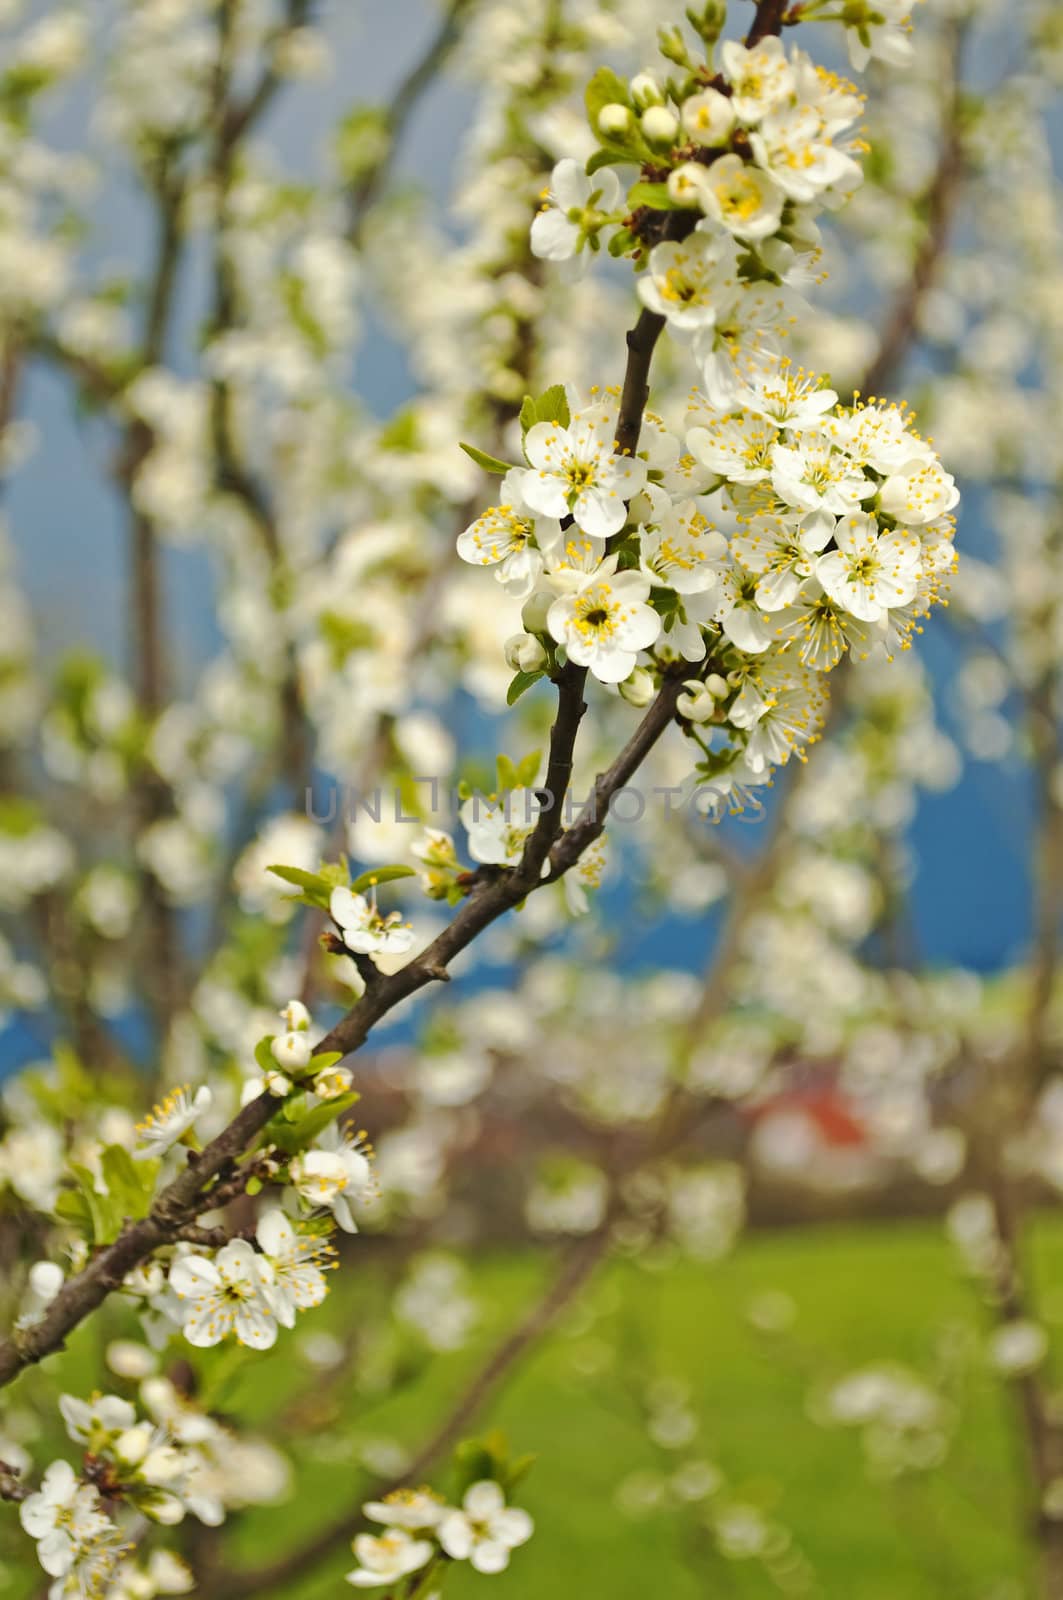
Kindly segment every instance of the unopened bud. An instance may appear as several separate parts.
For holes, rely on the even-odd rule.
[[[706,685],[697,680],[689,680],[684,683],[684,692],[679,694],[676,701],[676,708],[680,715],[692,722],[700,723],[710,720],[715,713],[715,700]]]
[[[655,686],[653,675],[645,668],[637,666],[627,678],[619,684],[620,695],[631,705],[637,708],[643,708],[654,698]]]
[[[512,636],[505,642],[504,653],[507,664],[515,671],[530,673],[541,669],[546,663],[546,653],[539,639],[528,633],[521,633]]]
[[[637,74],[630,82],[630,91],[636,108],[641,111],[651,106],[664,104],[664,95],[655,78],[648,72]]]
[[[642,131],[649,142],[664,146],[671,145],[675,140],[679,127],[678,119],[672,111],[663,105],[654,105],[645,110],[640,119]]]
[[[556,597],[554,592],[544,589],[538,589],[533,592],[523,604],[521,619],[526,630],[534,635],[546,632],[548,612]]]
[[[667,187],[669,195],[675,204],[692,208],[700,205],[705,183],[705,169],[696,163],[686,162],[675,168],[668,174]]]
[[[598,116],[598,130],[605,138],[617,138],[628,132],[632,124],[632,114],[629,108],[618,102],[612,102],[603,107]]]

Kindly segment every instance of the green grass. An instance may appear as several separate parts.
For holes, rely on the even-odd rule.
[[[928,1373],[940,1368],[941,1350],[973,1343],[981,1316],[970,1288],[958,1277],[939,1228],[916,1224],[835,1228],[752,1237],[726,1262],[704,1266],[682,1262],[661,1273],[622,1264],[612,1268],[583,1309],[518,1371],[492,1412],[517,1451],[535,1451],[540,1460],[518,1496],[536,1518],[539,1535],[490,1586],[498,1600],[538,1600],[552,1593],[617,1600],[776,1593],[756,1563],[722,1563],[704,1546],[690,1559],[689,1521],[663,1511],[634,1519],[617,1511],[616,1487],[636,1470],[659,1470],[664,1454],[647,1440],[632,1391],[657,1374],[689,1381],[702,1425],[698,1441],[687,1452],[716,1462],[737,1497],[757,1504],[788,1528],[817,1575],[813,1593],[837,1600],[958,1600],[1022,1595],[1026,1558],[1019,1538],[1020,1498],[1010,1396],[985,1375],[979,1359],[966,1363],[961,1424],[943,1469],[893,1484],[869,1481],[856,1434],[818,1426],[808,1417],[807,1398],[815,1384],[871,1361],[898,1360]],[[367,1417],[364,1429],[413,1441],[427,1431],[485,1348],[542,1279],[546,1263],[524,1258],[481,1263],[477,1286],[490,1311],[477,1346],[438,1363],[421,1385]],[[233,1552],[262,1558],[348,1500],[353,1472],[341,1463],[307,1465],[306,1499],[298,1511],[255,1513],[246,1518]],[[766,1337],[751,1326],[747,1308],[766,1291],[783,1291],[796,1303],[797,1319],[783,1338]],[[325,1600],[348,1562],[345,1556],[288,1590],[290,1600]],[[1060,1282],[1063,1236],[1054,1226],[1037,1239],[1040,1280]],[[465,1595],[488,1581],[470,1576],[448,1583],[448,1594]],[[589,1375],[618,1341],[628,1349],[624,1359]]]
[[[625,1478],[693,1455],[717,1463],[735,1497],[755,1504],[788,1529],[817,1576],[809,1594],[837,1600],[1015,1600],[1028,1595],[1027,1557],[1019,1537],[1021,1494],[1010,1396],[988,1377],[978,1356],[961,1361],[962,1417],[944,1468],[894,1483],[869,1481],[856,1433],[819,1427],[808,1415],[808,1396],[817,1384],[869,1362],[900,1361],[928,1374],[941,1368],[942,1351],[971,1350],[979,1334],[980,1310],[935,1225],[891,1223],[750,1236],[731,1259],[705,1266],[680,1261],[658,1272],[622,1263],[609,1268],[574,1315],[520,1367],[491,1411],[516,1452],[535,1451],[540,1458],[517,1497],[536,1517],[538,1536],[515,1556],[509,1573],[490,1580],[455,1571],[447,1585],[447,1600],[480,1591],[503,1600],[565,1595],[579,1600],[767,1596],[778,1592],[756,1562],[723,1562],[705,1541],[693,1545],[690,1519],[665,1510],[634,1518],[618,1510],[615,1492]],[[309,1441],[299,1445],[299,1493],[288,1505],[246,1513],[226,1533],[233,1565],[265,1562],[352,1502],[365,1482],[354,1441],[388,1437],[414,1444],[429,1431],[492,1343],[546,1279],[548,1260],[524,1255],[480,1262],[475,1283],[485,1312],[475,1341],[459,1354],[438,1359],[397,1397],[383,1402],[351,1399],[337,1416],[324,1398]],[[697,1441],[683,1452],[665,1453],[647,1439],[636,1400],[648,1380],[663,1375],[687,1380],[701,1424]],[[284,1343],[268,1359],[252,1358],[223,1393],[223,1403],[249,1405],[265,1430],[279,1403],[314,1387]],[[796,1320],[780,1338],[756,1332],[746,1313],[764,1291],[783,1291],[796,1305]],[[351,1558],[342,1550],[334,1560],[286,1589],[284,1600],[319,1600],[349,1592],[340,1580]],[[334,1325],[354,1317],[380,1286],[353,1261],[330,1305]],[[1052,1309],[1051,1284],[1063,1282],[1063,1231],[1053,1222],[1036,1238],[1037,1275]],[[76,1365],[88,1359],[85,1343],[65,1358]]]

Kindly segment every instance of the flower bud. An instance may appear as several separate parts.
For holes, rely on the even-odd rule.
[[[29,1271],[28,1277],[30,1290],[38,1299],[42,1306],[48,1304],[59,1292],[62,1287],[64,1279],[63,1269],[55,1263],[44,1260],[33,1263]]]
[[[311,1019],[307,1006],[297,999],[289,1000],[285,1008],[279,1013],[288,1032],[296,1032],[305,1030],[309,1027]]]
[[[726,680],[720,674],[712,673],[705,680],[705,688],[717,699],[726,698],[729,692],[729,686]]]
[[[715,713],[715,700],[706,685],[697,680],[689,680],[684,683],[684,692],[677,697],[676,707],[681,716],[692,722],[700,723],[710,720]]]
[[[654,105],[643,112],[640,120],[642,131],[649,142],[663,146],[671,145],[675,140],[679,127],[679,122],[674,112],[662,105]]]
[[[628,703],[637,708],[646,707],[654,697],[655,687],[653,675],[644,667],[636,667],[626,680],[619,684],[619,693]]]
[[[539,640],[529,633],[514,634],[505,642],[504,653],[507,664],[515,671],[534,672],[543,667],[547,659],[545,650]]]
[[[353,1076],[350,1070],[338,1065],[324,1069],[316,1075],[313,1085],[314,1093],[324,1100],[336,1098],[347,1093],[350,1089],[353,1081]]]
[[[687,162],[673,169],[669,174],[667,180],[667,187],[670,198],[678,205],[686,207],[698,207],[701,203],[701,198],[705,188],[706,173],[704,168],[694,162]]]
[[[273,1038],[270,1048],[272,1056],[283,1069],[297,1071],[305,1067],[310,1060],[312,1048],[306,1032],[288,1032]]]
[[[156,1357],[147,1347],[132,1340],[114,1340],[106,1347],[105,1358],[106,1362],[111,1371],[124,1378],[138,1380],[146,1378],[155,1372],[158,1363]]]
[[[664,102],[664,94],[653,75],[643,71],[630,80],[630,91],[636,107],[640,112],[653,105],[661,106]]]
[[[602,108],[598,116],[598,129],[604,138],[619,138],[630,130],[632,123],[632,114],[629,108],[618,102],[611,102]]]
[[[523,624],[529,633],[540,634],[545,632],[547,615],[556,595],[548,589],[536,589],[524,603],[521,615]]]
[[[118,1438],[115,1445],[116,1454],[125,1462],[132,1466],[138,1465],[148,1453],[152,1437],[152,1427],[144,1421],[124,1431]]]

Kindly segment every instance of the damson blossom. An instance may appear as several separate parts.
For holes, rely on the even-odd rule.
[[[616,454],[606,415],[590,413],[574,417],[568,429],[545,421],[530,428],[525,439],[525,452],[530,466],[521,473],[520,490],[528,507],[546,517],[563,519],[570,516],[581,530],[593,537],[607,538],[621,530],[627,519],[627,504],[642,488],[646,478],[646,464],[639,459]]]
[[[471,796],[462,803],[460,817],[468,837],[469,853],[475,861],[485,865],[517,866],[520,862],[526,841],[533,830],[542,807],[542,802],[532,790],[520,786],[499,797]]]
[[[40,1490],[23,1501],[18,1511],[22,1527],[37,1543],[38,1559],[45,1572],[54,1577],[60,1577],[69,1572],[86,1552],[107,1533],[111,1525],[95,1489],[79,1480],[72,1467],[65,1460],[56,1460],[46,1469]]]
[[[465,1493],[461,1509],[449,1512],[438,1526],[438,1539],[444,1551],[454,1560],[468,1560],[477,1571],[487,1574],[502,1571],[508,1566],[511,1551],[528,1540],[534,1531],[532,1519],[524,1510],[507,1505],[500,1485],[489,1479],[473,1484]]]
[[[495,567],[497,580],[516,598],[526,598],[543,569],[543,550],[556,547],[562,537],[560,522],[555,518],[545,518],[528,509],[523,500],[520,488],[523,469],[512,469],[501,482],[501,502],[481,514],[458,538],[457,549],[462,559],[473,565],[490,565]]]
[[[385,916],[379,912],[374,901],[341,886],[334,889],[330,896],[329,913],[339,929],[345,946],[354,953],[392,955],[401,954],[409,950],[413,942],[413,931],[402,920],[401,913],[393,912]]]
[[[697,185],[698,200],[704,211],[738,239],[749,242],[763,240],[778,231],[785,195],[770,174],[747,164],[736,154],[726,154],[707,168],[698,169],[704,174]]]
[[[356,1536],[352,1547],[360,1565],[346,1575],[346,1581],[353,1586],[364,1588],[398,1584],[402,1579],[426,1566],[436,1552],[436,1546],[431,1540],[414,1538],[405,1528],[391,1527],[379,1535],[364,1533]]]
[[[208,1347],[234,1336],[238,1343],[260,1350],[273,1346],[277,1336],[277,1325],[272,1294],[275,1286],[275,1274],[269,1263],[247,1241],[236,1239],[222,1247],[213,1258],[195,1254],[179,1257],[170,1268],[169,1287],[182,1303],[184,1336],[193,1346]]]
[[[915,596],[920,569],[920,548],[918,539],[910,533],[893,532],[880,535],[874,518],[865,513],[843,517],[837,524],[833,533],[836,550],[819,558],[816,565],[816,575],[825,592],[859,621],[877,622],[890,608],[906,605]]]
[[[589,236],[596,238],[604,221],[614,216],[621,208],[622,192],[618,176],[609,169],[600,170],[591,179],[576,160],[565,158],[554,167],[544,206],[531,225],[531,246],[535,256],[557,262],[571,261],[583,248]]]
[[[138,1146],[134,1153],[135,1159],[146,1159],[163,1155],[175,1144],[185,1138],[193,1128],[197,1120],[212,1104],[213,1096],[210,1087],[200,1086],[193,1095],[188,1085],[171,1092],[137,1127]]]
[[[551,606],[546,620],[552,638],[566,647],[570,659],[587,668],[603,683],[620,683],[635,667],[639,652],[655,643],[661,628],[660,615],[647,604],[651,586],[641,574],[631,571],[617,572],[611,557],[573,593],[560,596]]]
[[[278,1321],[286,1328],[294,1327],[298,1311],[309,1309],[322,1303],[329,1291],[324,1272],[334,1264],[335,1252],[326,1237],[301,1232],[279,1208],[273,1207],[260,1217],[256,1231],[256,1238],[264,1259],[272,1270],[272,1282],[269,1288],[269,1298]]]
[[[700,225],[683,243],[667,241],[655,246],[650,254],[647,273],[638,280],[638,291],[643,304],[666,319],[677,330],[694,331],[714,324],[720,304],[730,299],[737,280],[737,256],[735,246],[728,236],[706,232]]]

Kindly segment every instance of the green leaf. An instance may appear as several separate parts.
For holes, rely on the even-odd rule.
[[[247,1195],[253,1197],[262,1191],[263,1185],[262,1179],[256,1176],[252,1176],[247,1182],[245,1191]]]
[[[585,105],[590,126],[593,132],[598,135],[598,119],[605,105],[616,103],[631,108],[631,98],[628,84],[611,69],[603,66],[594,73],[588,83],[585,93]]]
[[[585,165],[588,176],[593,176],[597,171],[609,166],[639,164],[640,158],[637,152],[610,141],[593,153]]]
[[[538,775],[541,757],[539,751],[532,751],[517,766],[517,786],[526,788],[533,785]]]
[[[390,865],[373,868],[362,873],[351,884],[352,892],[364,895],[365,890],[390,882],[416,876],[415,869],[405,865]]]
[[[261,1039],[256,1043],[254,1051],[255,1058],[263,1073],[267,1073],[278,1070],[279,1065],[272,1054],[271,1047],[272,1042],[276,1035],[270,1035]]]
[[[517,766],[509,757],[503,754],[499,754],[496,759],[497,781],[499,790],[505,792],[521,786]]]
[[[536,402],[537,421],[542,422],[556,422],[565,429],[570,425],[571,416],[564,385],[556,384],[546,389]]]
[[[101,1156],[101,1169],[109,1194],[121,1215],[137,1220],[147,1215],[150,1209],[159,1168],[158,1161],[135,1162],[126,1148],[116,1144],[105,1147]]]
[[[460,447],[473,462],[488,473],[503,475],[511,470],[511,465],[479,449],[475,446],[465,442],[461,442]]]
[[[343,1053],[339,1051],[331,1051],[313,1055],[308,1065],[308,1070],[317,1073],[325,1070],[334,1065],[342,1059]]]
[[[532,672],[518,671],[512,680],[507,691],[507,704],[511,706],[529,689],[547,674],[541,670],[537,670]]]
[[[671,197],[666,183],[653,183],[644,181],[634,183],[628,194],[628,201],[633,210],[642,207],[648,207],[652,209],[669,211],[691,209],[680,205]]]
[[[607,245],[608,253],[615,258],[619,258],[631,252],[639,243],[635,236],[627,228],[618,228],[609,239]]]
[[[93,1241],[97,1244],[107,1244],[113,1242],[120,1230],[121,1220],[116,1207],[110,1196],[102,1196],[97,1193],[93,1174],[85,1167],[71,1163],[70,1170],[76,1181],[80,1195],[88,1211],[91,1221]]]
[[[293,1122],[286,1122],[281,1118],[275,1119],[269,1123],[263,1133],[263,1142],[275,1144],[290,1156],[294,1156],[311,1144],[315,1138],[348,1109],[358,1102],[360,1097],[357,1092],[352,1092],[324,1102],[310,1110]]]
[[[572,420],[564,387],[561,383],[551,386],[538,397],[525,396],[520,410],[520,421],[522,430],[525,434],[538,423],[553,422],[567,428]]]
[[[303,891],[302,899],[327,911],[332,887],[323,873],[314,873],[298,868],[280,865],[272,865],[267,868],[269,872]]]

